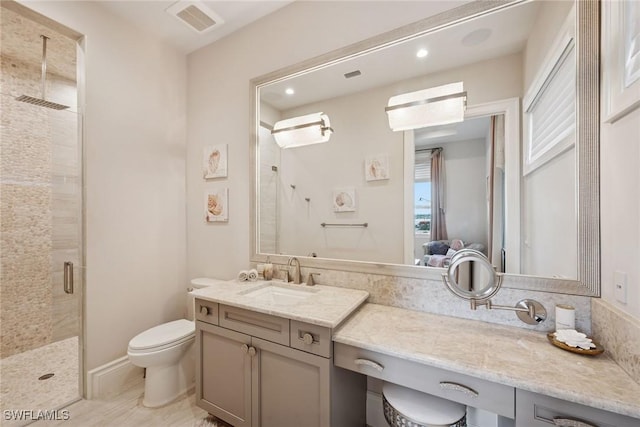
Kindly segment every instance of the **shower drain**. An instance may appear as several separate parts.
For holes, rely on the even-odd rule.
[[[39,377],[38,380],[46,380],[51,378],[56,374],[52,373],[48,373]]]

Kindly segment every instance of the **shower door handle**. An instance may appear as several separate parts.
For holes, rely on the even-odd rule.
[[[65,293],[69,294],[73,294],[74,290],[73,267],[73,263],[68,261],[64,263],[64,280],[63,278],[64,284],[64,289]]]

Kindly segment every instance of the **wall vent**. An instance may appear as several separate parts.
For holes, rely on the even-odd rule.
[[[178,1],[166,9],[166,11],[177,18],[193,30],[200,34],[207,32],[224,23],[224,20],[212,10],[199,1]]]
[[[344,74],[344,77],[348,79],[351,78],[359,76],[362,74],[360,70],[356,70]]]

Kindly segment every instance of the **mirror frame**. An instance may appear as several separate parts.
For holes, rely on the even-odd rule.
[[[600,297],[600,199],[599,176],[600,88],[599,73],[600,47],[600,0],[576,0],[577,98],[576,138],[577,146],[577,187],[578,280],[559,279],[525,275],[505,274],[503,278],[503,286],[509,288]],[[260,125],[259,91],[261,87],[306,73],[396,44],[450,26],[522,3],[527,0],[499,0],[495,1],[475,1],[365,40],[255,78],[250,81],[250,120],[251,216],[251,249],[250,260],[255,263],[263,263],[269,259],[273,263],[285,265],[290,256],[296,256],[304,267],[380,275],[407,277],[440,282],[443,269],[408,265],[308,257],[293,254],[287,255],[258,253],[259,229],[259,206],[257,199],[259,184],[258,132]]]

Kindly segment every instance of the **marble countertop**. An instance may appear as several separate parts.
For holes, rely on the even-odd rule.
[[[549,343],[545,333],[477,321],[439,315],[374,304],[365,304],[334,332],[333,341],[464,374],[600,409],[633,417],[640,418],[640,384],[636,383],[612,360],[604,354],[599,356],[587,356],[576,354],[557,348]]]
[[[284,288],[309,292],[309,297],[290,303],[283,302],[279,303],[264,297],[256,298],[246,295],[251,291],[268,286],[269,282],[264,281],[248,282],[233,281],[211,281],[206,288],[192,290],[193,295],[199,298],[210,301],[304,322],[330,328],[335,328],[368,298],[369,293],[365,291],[321,285],[317,285],[309,287],[303,284],[286,284],[282,282],[271,282],[278,286]]]

